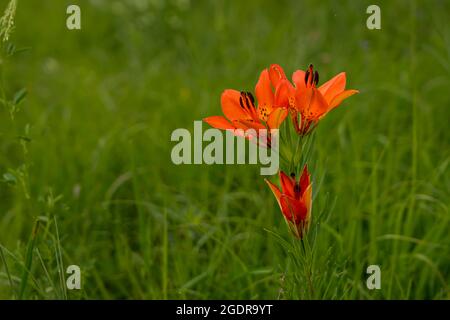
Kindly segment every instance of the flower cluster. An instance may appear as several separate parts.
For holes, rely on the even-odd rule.
[[[225,116],[213,116],[205,118],[204,121],[215,128],[226,130],[242,129],[233,132],[244,132],[249,129],[256,133],[261,129],[278,129],[287,117],[290,117],[295,131],[301,138],[310,134],[325,115],[330,111],[337,107],[347,98],[359,92],[355,90],[346,90],[346,73],[342,72],[326,82],[319,86],[319,74],[311,64],[306,71],[298,70],[293,73],[291,83],[280,65],[274,64],[262,71],[255,87],[256,103],[253,93],[228,89],[223,92],[221,98],[222,111]],[[308,229],[311,219],[312,197],[312,186],[310,174],[306,164],[298,181],[294,173],[289,176],[282,171],[279,172],[280,188],[265,179],[276,198],[285,219],[294,235],[299,238],[303,238]],[[251,140],[253,136],[243,135]]]

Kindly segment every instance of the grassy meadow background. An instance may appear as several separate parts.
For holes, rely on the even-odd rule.
[[[171,132],[178,127],[193,130],[193,121],[220,114],[220,94],[226,87],[252,91],[262,69],[279,62],[288,74],[311,63],[320,71],[320,83],[341,71],[346,71],[348,88],[360,89],[360,94],[348,99],[321,122],[315,133],[313,176],[315,188],[313,216],[324,213],[316,232],[312,299],[450,299],[450,175],[449,89],[450,85],[450,3],[446,1],[375,1],[381,8],[382,30],[366,29],[366,9],[374,1],[215,1],[164,0],[18,1],[15,29],[9,40],[21,51],[8,58],[4,47],[1,58],[2,101],[19,99],[22,87],[28,91],[11,118],[11,105],[3,102],[0,112],[0,299],[25,299],[285,299],[310,298],[281,245],[272,231],[289,240],[289,234],[274,198],[255,165],[174,165],[171,161]],[[83,289],[70,291],[65,288],[66,267],[73,264],[81,266]],[[70,31],[65,27],[67,5],[75,3],[81,7],[82,31]],[[380,265],[382,275],[381,290],[366,289],[366,267],[372,264]],[[2,13],[9,1],[0,0]]]

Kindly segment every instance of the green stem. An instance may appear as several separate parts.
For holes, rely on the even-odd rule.
[[[9,272],[9,271],[6,259],[4,255],[3,248],[0,244],[0,256],[3,263],[5,267],[5,271],[7,275],[10,287],[13,292],[14,290],[14,288],[11,276]]]
[[[23,270],[20,289],[18,299],[21,300],[23,299],[28,280],[30,272],[31,272],[32,260],[33,252],[36,242],[37,234],[39,227],[39,220],[36,220],[33,229],[30,239],[27,246],[25,265],[23,269]]]
[[[305,276],[307,280],[309,292],[310,299],[314,298],[314,289],[312,281],[312,267],[310,259],[310,255],[307,252],[304,241],[305,240],[301,239],[301,244],[305,258],[305,262],[304,266]]]
[[[290,172],[291,171],[294,169],[291,169],[296,167],[295,162],[296,159],[295,158],[297,154],[301,144],[301,138],[300,134],[297,138],[295,149],[294,153],[292,155],[289,167]]]

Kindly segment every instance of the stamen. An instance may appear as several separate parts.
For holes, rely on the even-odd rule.
[[[241,95],[239,99],[239,103],[242,109],[245,109],[244,105],[243,104],[242,92]]]
[[[317,71],[315,71],[314,76],[314,82],[316,86],[317,86],[317,85],[319,81],[319,75]]]
[[[314,75],[313,66],[311,63],[309,66],[309,70],[308,70],[310,74],[309,83],[309,85],[312,85],[314,80]]]
[[[291,172],[293,173],[290,174],[291,178],[295,179],[295,175],[296,177],[295,173]]]
[[[247,93],[243,91],[241,91],[240,94],[240,100],[239,98],[240,105],[244,110],[249,111],[251,110],[249,105],[248,100]]]
[[[312,63],[310,64],[306,72],[305,73],[305,83],[308,87],[308,83],[310,85],[312,85],[315,80],[314,81],[315,76]]]
[[[250,99],[248,95],[248,93],[244,93],[245,103],[247,109],[250,110],[251,110],[251,106],[252,106],[250,103]]]
[[[255,101],[254,97],[251,92],[247,92],[247,94],[249,97],[251,101],[252,105],[254,105]]]

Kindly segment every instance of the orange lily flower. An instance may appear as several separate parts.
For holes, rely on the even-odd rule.
[[[231,129],[231,130],[242,129],[246,138],[253,139],[254,137],[244,133],[247,129],[254,129],[258,135],[259,129],[267,129],[270,139],[270,129],[278,129],[288,114],[287,108],[279,107],[275,99],[275,95],[267,68],[261,74],[255,88],[255,91],[259,107],[255,108],[255,100],[253,96],[250,92],[240,92],[236,90],[228,89],[222,93],[221,100],[222,111],[225,116],[213,116],[202,119],[215,128],[226,130]]]
[[[342,72],[337,75],[317,88],[319,80],[319,73],[313,69],[313,65],[310,65],[307,71],[298,70],[293,74],[292,78],[295,88],[285,77],[277,88],[276,96],[281,105],[289,106],[292,119],[297,132],[302,135],[310,133],[320,120],[330,111],[340,105],[343,100],[359,92],[358,90],[345,90],[346,82],[346,73]],[[300,115],[300,124],[299,122],[298,115]]]
[[[306,164],[298,181],[296,179],[294,174],[288,176],[282,171],[280,171],[279,176],[281,186],[281,190],[275,185],[266,179],[265,180],[271,189],[276,198],[280,208],[288,225],[291,230],[298,238],[302,239],[310,224],[311,219],[312,199],[312,185],[309,173]]]

